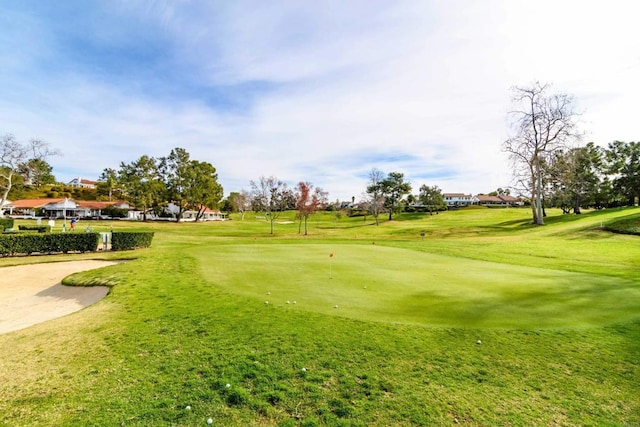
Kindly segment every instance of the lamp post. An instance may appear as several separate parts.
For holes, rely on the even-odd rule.
[[[66,196],[63,203],[63,231],[66,231],[66,212],[68,199]]]

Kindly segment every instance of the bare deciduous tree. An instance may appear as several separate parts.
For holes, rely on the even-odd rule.
[[[245,212],[250,209],[251,203],[251,195],[247,191],[243,189],[240,193],[231,193],[229,198],[232,208],[241,214],[241,220],[244,220]]]
[[[60,155],[58,151],[50,148],[49,144],[41,140],[33,139],[26,143],[21,143],[12,134],[6,134],[0,141],[0,217],[3,216],[3,207],[7,199],[9,193],[12,187],[14,177],[21,173],[29,172],[31,167],[30,164],[38,164],[32,160],[46,160],[49,156]]]
[[[258,182],[251,181],[251,193],[254,206],[254,210],[264,212],[266,218],[270,223],[270,233],[274,235],[274,223],[283,211],[287,209],[290,195],[286,183],[273,176],[266,177],[261,176]]]
[[[515,87],[512,102],[514,109],[510,112],[512,136],[507,139],[503,145],[504,150],[510,155],[517,187],[530,195],[533,223],[539,225],[544,225],[543,198],[544,169],[542,166],[546,158],[558,150],[565,148],[571,141],[580,138],[575,128],[578,115],[573,108],[573,97],[563,93],[549,94],[550,85],[537,82],[529,87]]]
[[[385,197],[383,191],[383,182],[385,177],[383,172],[373,167],[368,176],[369,180],[366,192],[366,201],[369,207],[370,212],[374,218],[377,226],[379,222],[378,218],[380,214],[384,209],[385,201]]]

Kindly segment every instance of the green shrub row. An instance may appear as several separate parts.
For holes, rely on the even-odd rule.
[[[12,218],[0,218],[0,232],[4,231],[6,229],[12,229],[14,225],[14,219]]]
[[[0,256],[8,256],[37,253],[44,254],[76,252],[89,252],[97,250],[99,239],[99,233],[51,233],[39,234],[8,234],[0,235]]]
[[[18,228],[21,231],[36,231],[40,233],[44,233],[50,231],[50,227],[47,225],[19,225]]]
[[[150,246],[155,232],[118,232],[112,232],[111,239],[111,249],[115,251],[120,250],[127,250],[139,248],[145,248]]]
[[[607,231],[624,234],[640,235],[640,217],[633,217],[619,220],[608,224],[605,228]]]

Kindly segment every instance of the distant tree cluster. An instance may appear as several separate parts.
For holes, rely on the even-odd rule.
[[[572,148],[555,152],[544,161],[543,196],[549,206],[561,208],[563,212],[580,214],[582,208],[602,208],[628,205],[632,206],[636,204],[640,195],[640,142],[630,142],[614,141],[605,148],[598,146],[591,142],[582,147]]]
[[[388,213],[388,219],[392,220],[393,214],[402,211],[415,210],[419,210],[427,212],[431,214],[446,209],[446,205],[442,191],[438,186],[432,186],[422,185],[417,196],[411,194],[412,188],[411,183],[404,181],[404,174],[399,172],[392,172],[386,175],[378,169],[374,168],[369,173],[369,179],[364,198],[364,203],[368,212],[374,217],[377,226],[379,224],[379,215],[382,213]]]
[[[290,189],[286,183],[274,176],[261,176],[258,180],[250,182],[251,192],[232,193],[229,197],[229,203],[234,210],[242,213],[243,220],[245,210],[250,209],[254,211],[263,213],[265,218],[270,223],[270,233],[274,235],[274,224],[284,211],[296,209],[299,222],[299,234],[304,224],[304,235],[308,235],[308,218],[314,213],[327,207],[328,203],[328,193],[309,182],[300,181],[294,189]]]
[[[169,202],[173,203],[178,209],[176,216],[176,221],[180,221],[186,209],[196,211],[196,221],[202,217],[206,208],[217,208],[223,196],[223,188],[218,182],[217,170],[210,163],[192,160],[188,152],[182,148],[174,148],[167,157],[156,158],[145,155],[130,163],[121,162],[118,170],[108,169],[104,170],[101,177],[101,185],[102,191],[107,191],[110,197],[116,192],[143,212],[143,220],[146,220],[146,214],[150,211],[160,214],[164,206]]]

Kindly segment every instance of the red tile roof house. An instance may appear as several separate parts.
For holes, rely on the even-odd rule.
[[[78,187],[94,189],[96,188],[98,183],[97,181],[93,181],[81,178],[75,178],[68,183],[68,185],[74,187]]]
[[[478,203],[479,205],[488,206],[519,206],[523,204],[520,199],[512,196],[501,195],[497,196],[477,195]]]
[[[10,202],[4,206],[10,216],[27,218],[48,217],[58,218],[71,217],[78,217],[83,218],[101,216],[101,210],[108,206],[112,206],[123,209],[129,210],[130,206],[126,202],[118,201],[107,202],[87,201],[76,201],[72,199],[62,198],[45,198],[43,199],[23,199]]]
[[[513,206],[520,206],[524,205],[524,202],[520,198],[512,196],[506,195],[499,195],[498,197],[500,198],[506,203]]]

